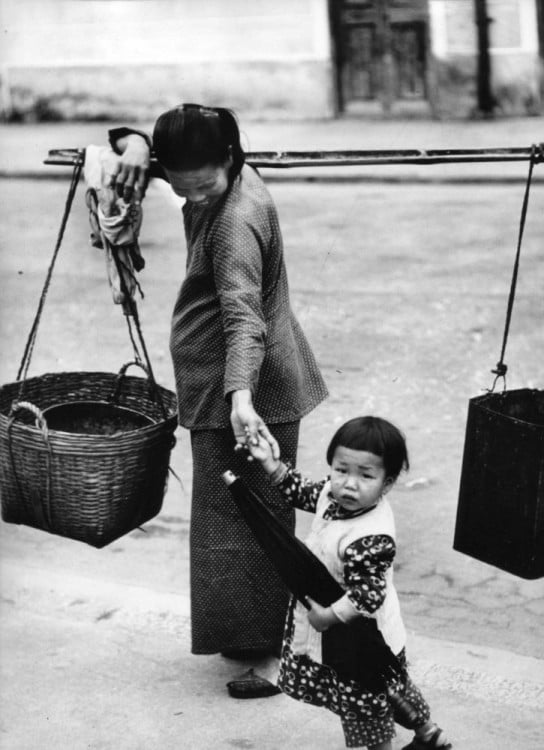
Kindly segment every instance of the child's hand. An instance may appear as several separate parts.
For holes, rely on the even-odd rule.
[[[246,447],[252,457],[261,463],[264,469],[268,473],[272,473],[276,468],[279,462],[274,456],[272,446],[262,433],[260,427],[256,435],[251,437],[249,433],[249,429],[246,429]]]
[[[308,618],[313,628],[319,632],[326,631],[329,627],[340,622],[330,607],[323,607],[309,597],[305,597],[310,606],[310,609],[308,613]]]

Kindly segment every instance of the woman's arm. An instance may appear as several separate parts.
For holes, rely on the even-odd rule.
[[[109,140],[113,150],[117,156],[112,158],[107,170],[108,178],[105,186],[115,190],[126,202],[130,202],[133,198],[138,201],[143,199],[149,178],[149,170],[151,151],[151,140],[145,133],[127,128],[120,128],[109,131]]]
[[[226,358],[224,380],[224,392],[226,397],[236,391],[250,391],[252,398],[256,391],[266,346],[267,326],[262,305],[263,283],[263,264],[258,229],[236,213],[222,215],[216,222],[207,244],[213,265],[214,280],[219,300],[226,347]]]
[[[254,407],[254,398],[265,353],[267,328],[262,305],[263,287],[263,263],[261,245],[264,241],[258,221],[253,222],[244,212],[229,207],[224,209],[207,241],[207,247],[213,264],[214,280],[220,305],[226,352],[224,379],[224,395],[231,405],[231,423],[238,446],[245,445],[248,440],[257,440],[259,435],[269,443],[275,460],[279,458],[279,447]]]

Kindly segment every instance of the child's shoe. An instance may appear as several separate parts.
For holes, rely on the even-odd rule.
[[[405,746],[402,750],[451,750],[452,744],[447,741],[444,731],[439,727],[436,724],[429,734],[422,737],[417,735],[413,738],[412,742]]]

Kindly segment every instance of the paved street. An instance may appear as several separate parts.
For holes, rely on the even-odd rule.
[[[336,181],[272,175],[269,181],[282,221],[293,305],[313,345],[331,392],[330,398],[303,422],[299,466],[316,477],[325,474],[324,450],[337,424],[357,413],[375,413],[395,421],[407,434],[412,468],[391,495],[400,536],[396,580],[410,637],[409,650],[414,674],[458,748],[474,750],[541,750],[544,703],[543,581],[526,581],[453,551],[452,544],[468,399],[492,385],[491,370],[499,357],[526,165],[456,167],[423,167],[431,172],[376,169]],[[223,686],[231,676],[228,663],[218,657],[189,656],[188,589],[188,534],[191,473],[187,432],[181,429],[171,461],[183,484],[171,478],[162,513],[144,527],[101,550],[27,528],[1,524],[2,620],[1,642],[2,750],[64,749],[215,748],[342,748],[342,734],[334,717],[281,696],[263,701],[232,701]],[[13,382],[53,250],[67,188],[65,180],[44,178],[38,162],[50,148],[98,142],[104,125],[0,128],[4,149],[0,158],[2,217],[0,332],[2,342],[1,383]],[[80,186],[45,307],[29,375],[61,370],[116,370],[132,355],[121,312],[112,304],[100,252],[88,245],[88,222]],[[399,122],[357,129],[350,122],[343,128],[312,123],[302,146],[303,126],[247,125],[252,148],[338,147],[353,148],[467,145],[528,145],[543,138],[541,117],[516,122],[453,124]],[[157,184],[150,186],[140,244],[148,265],[140,277],[146,298],[139,304],[146,339],[157,378],[170,389],[174,385],[167,347],[170,312],[185,263],[179,211]],[[507,356],[509,387],[543,387],[544,364],[542,235],[543,165],[536,166]],[[300,514],[298,529],[303,536],[309,520]],[[409,736],[400,729],[396,750]]]

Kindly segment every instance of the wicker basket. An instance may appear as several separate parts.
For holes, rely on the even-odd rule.
[[[173,435],[177,425],[176,395],[161,386],[153,386],[148,379],[126,375],[127,363],[118,374],[95,372],[54,373],[28,379],[24,382],[24,401],[18,401],[21,381],[0,387],[0,480],[2,517],[5,522],[27,525],[101,548],[157,515],[161,508],[166,485],[170,453],[175,441]],[[82,401],[101,401],[129,409],[149,419],[150,424],[113,435],[83,434],[48,429],[45,411],[52,406]]]

